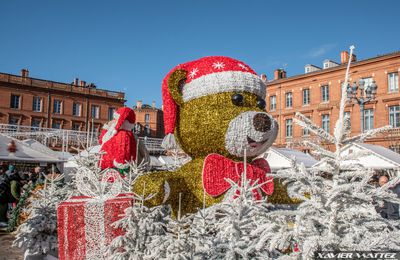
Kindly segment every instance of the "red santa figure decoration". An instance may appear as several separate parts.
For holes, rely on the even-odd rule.
[[[127,107],[122,107],[115,112],[112,120],[103,126],[102,132],[99,138],[99,142],[101,146],[100,152],[103,153],[100,165],[101,169],[112,168],[125,169],[129,167],[128,162],[136,160],[136,156],[137,144],[132,130],[134,127],[135,119],[135,114],[133,110]]]

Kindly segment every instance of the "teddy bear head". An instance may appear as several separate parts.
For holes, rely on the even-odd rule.
[[[163,93],[164,123],[167,136],[162,144],[166,147],[174,147],[174,140],[176,139],[180,147],[193,158],[206,156],[211,153],[217,153],[233,159],[238,159],[243,157],[245,153],[250,158],[258,156],[269,148],[276,138],[278,131],[278,124],[265,110],[266,85],[249,66],[242,62],[228,57],[218,56],[202,58],[198,60],[179,65],[172,70],[164,79],[162,89]]]

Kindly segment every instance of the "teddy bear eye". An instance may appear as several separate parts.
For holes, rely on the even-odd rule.
[[[243,104],[244,99],[243,95],[239,94],[234,94],[233,96],[232,94],[231,100],[232,98],[232,103],[237,106],[242,106]]]
[[[266,105],[266,103],[264,99],[260,98],[258,98],[257,101],[257,106],[261,109],[265,109]]]

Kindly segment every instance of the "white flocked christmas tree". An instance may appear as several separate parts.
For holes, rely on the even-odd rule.
[[[303,200],[295,210],[283,210],[270,212],[268,218],[272,222],[259,227],[260,235],[270,248],[285,249],[289,244],[298,246],[300,252],[291,252],[290,257],[300,259],[312,259],[316,251],[363,251],[400,250],[400,238],[399,224],[394,221],[382,218],[375,210],[375,206],[380,205],[385,201],[400,202],[390,188],[399,183],[399,175],[394,175],[390,182],[379,188],[370,183],[375,171],[365,168],[355,161],[366,153],[358,152],[345,156],[343,151],[346,146],[355,142],[360,142],[379,133],[387,131],[390,127],[385,127],[367,131],[356,136],[350,137],[349,132],[348,121],[344,117],[344,110],[347,97],[346,92],[349,76],[350,61],[349,61],[344,82],[342,86],[339,116],[332,135],[316,125],[309,119],[300,113],[296,113],[295,122],[318,136],[326,142],[334,145],[335,151],[329,151],[314,143],[306,141],[302,142],[321,157],[321,162],[316,166],[306,170],[305,165],[297,165],[294,161],[292,168],[279,171],[271,177],[283,179],[288,186],[288,193],[293,197]],[[355,48],[352,46],[350,52]]]
[[[68,190],[62,186],[63,175],[60,175],[52,178],[46,177],[43,189],[38,190],[34,193],[28,210],[29,216],[27,220],[19,226],[16,232],[16,238],[13,243],[13,245],[24,249],[26,256],[44,256],[48,254],[56,254],[58,248],[57,237],[57,215],[56,211],[58,203],[65,199],[68,193]]]

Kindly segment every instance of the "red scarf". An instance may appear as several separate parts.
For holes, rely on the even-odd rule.
[[[206,193],[213,197],[216,197],[226,192],[232,186],[224,179],[230,179],[240,185],[242,172],[244,173],[244,162],[235,162],[219,154],[209,154],[205,159],[203,170],[203,186]],[[258,184],[265,183],[258,187],[268,195],[272,194],[274,190],[274,186],[273,181],[267,182],[267,181],[273,179],[265,175],[271,172],[268,162],[264,159],[260,158],[247,165],[247,173],[246,175],[247,179],[251,180],[251,184],[258,180]],[[259,189],[253,189],[253,195],[256,200],[262,200],[262,194]]]

